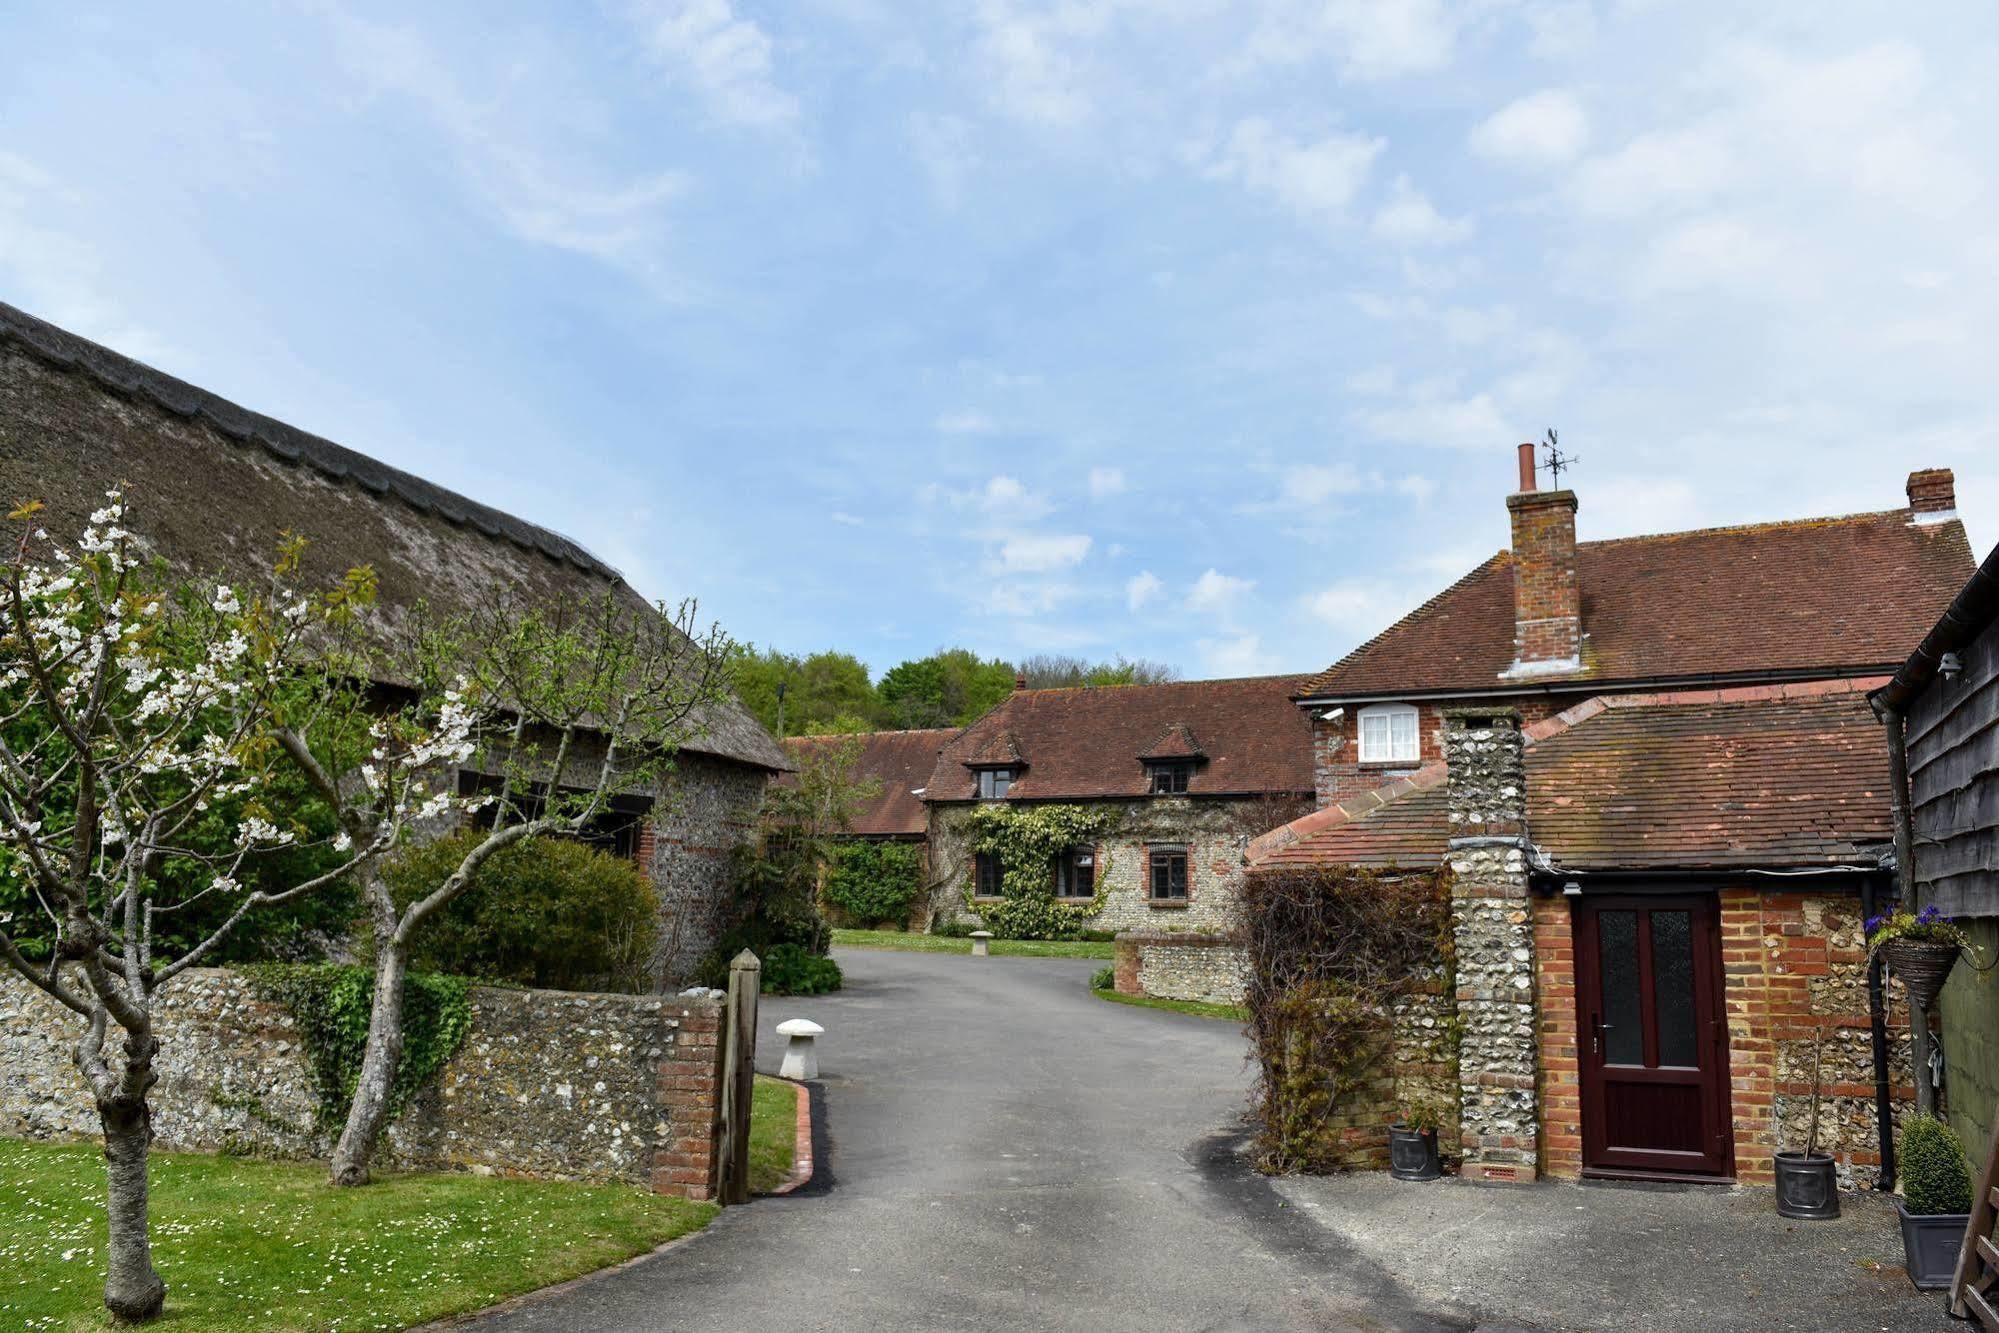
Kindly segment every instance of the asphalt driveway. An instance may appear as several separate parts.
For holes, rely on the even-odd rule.
[[[804,1192],[728,1210],[702,1235],[646,1262],[481,1322],[482,1329],[785,1330],[1085,1329],[1089,1330],[1448,1329],[1467,1325],[1426,1316],[1403,1288],[1296,1209],[1236,1160],[1232,1143],[1249,1082],[1241,1033],[1229,1023],[1104,1003],[1086,990],[1098,962],[844,951],[847,986],[835,996],[798,1000],[765,997],[759,1066],[774,1070],[782,1049],[774,1024],[799,1015],[821,1022],[820,1173]]]

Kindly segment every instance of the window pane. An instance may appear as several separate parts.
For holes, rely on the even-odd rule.
[[[1635,910],[1604,910],[1598,914],[1603,1011],[1601,1021],[1607,1029],[1602,1035],[1608,1064],[1644,1065]]]
[[[1397,759],[1414,759],[1417,754],[1417,715],[1413,713],[1393,713],[1390,718],[1393,757]]]
[[[1651,915],[1654,999],[1660,1065],[1695,1067],[1699,1065],[1690,915],[1687,911],[1653,911]]]
[[[1361,734],[1361,755],[1363,762],[1386,757],[1388,720],[1383,714],[1363,715],[1360,720]]]

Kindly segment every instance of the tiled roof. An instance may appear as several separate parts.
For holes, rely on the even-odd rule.
[[[857,780],[879,780],[880,792],[854,819],[852,833],[871,836],[923,835],[928,824],[922,797],[915,793],[927,783],[940,748],[959,732],[954,728],[928,730],[890,731],[846,735],[788,738],[783,744],[795,762],[811,752],[858,741],[860,750],[850,774]]]
[[[1885,742],[1864,695],[1881,677],[1849,681],[1597,697],[1525,730],[1530,837],[1561,869],[1800,868],[1871,862],[1874,848],[1892,838]],[[1262,837],[1249,850],[1257,866],[1353,864],[1374,867],[1435,865],[1447,843],[1445,766],[1437,761],[1384,789],[1316,812]]]
[[[1619,682],[1820,671],[1855,673],[1891,670],[1908,656],[1973,571],[1972,555],[1961,521],[1913,524],[1910,509],[1875,513],[1579,543],[1576,566],[1585,639],[1582,672],[1566,679],[1591,688]],[[1300,697],[1337,698],[1494,689],[1514,659],[1514,568],[1511,553],[1501,552],[1305,685]]]
[[[1283,676],[1133,686],[1016,691],[943,748],[928,785],[931,800],[969,800],[975,795],[974,777],[965,765],[995,752],[999,736],[1011,737],[1027,765],[1011,785],[1009,799],[1065,799],[1145,796],[1149,788],[1140,755],[1178,726],[1190,741],[1197,736],[1202,758],[1189,784],[1189,794],[1308,793],[1314,788],[1309,716],[1289,702],[1301,678]]]
[[[958,750],[958,762],[970,767],[1024,766],[1027,762],[1019,739],[1009,730],[992,730],[982,733],[976,742]]]
[[[1169,725],[1155,740],[1140,751],[1138,757],[1142,760],[1165,760],[1199,758],[1204,756],[1205,752],[1186,725],[1178,721]]]

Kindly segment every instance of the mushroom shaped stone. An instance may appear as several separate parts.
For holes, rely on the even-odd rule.
[[[993,937],[993,932],[986,930],[977,930],[972,932],[970,937],[973,942],[972,954],[976,957],[982,957],[989,956],[989,944]]]
[[[824,1030],[822,1026],[807,1019],[798,1018],[785,1021],[777,1025],[776,1032],[788,1038],[779,1076],[789,1079],[800,1080],[815,1079],[818,1075],[815,1040]]]

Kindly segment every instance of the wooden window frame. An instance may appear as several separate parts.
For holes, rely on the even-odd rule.
[[[1004,868],[997,853],[975,852],[973,856],[973,901],[1000,901],[1004,896]],[[984,892],[989,872],[994,891],[990,893]]]
[[[1055,870],[1054,896],[1057,901],[1068,903],[1088,902],[1094,900],[1098,886],[1097,870],[1098,848],[1091,844],[1078,844],[1067,848],[1057,860]],[[1072,869],[1075,861],[1081,855],[1088,855],[1090,859],[1090,891],[1080,895],[1070,892],[1065,884],[1067,876],[1064,872]]]
[[[1007,799],[1010,788],[1017,775],[1017,769],[1009,766],[997,766],[975,770],[977,798],[982,801]]]
[[[1188,792],[1196,766],[1193,760],[1159,760],[1146,762],[1149,795],[1184,795]]]
[[[1191,848],[1181,844],[1163,844],[1148,848],[1145,888],[1147,904],[1154,908],[1171,909],[1188,907],[1193,895],[1193,866]],[[1158,874],[1161,863],[1177,857],[1180,861],[1181,894],[1162,896],[1157,893]],[[1170,890],[1172,875],[1168,870],[1168,886]]]

